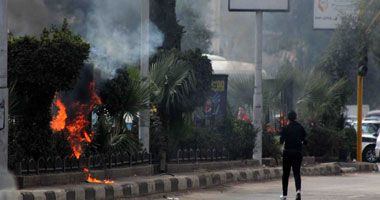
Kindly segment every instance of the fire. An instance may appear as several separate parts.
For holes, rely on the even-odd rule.
[[[80,102],[76,102],[70,106],[70,110],[75,110],[76,112],[74,118],[65,123],[67,118],[66,109],[62,102],[59,98],[53,103],[60,108],[58,114],[51,123],[54,130],[62,130],[66,128],[68,130],[69,134],[68,138],[67,138],[70,142],[71,147],[73,151],[73,156],[79,159],[82,152],[82,143],[84,142],[91,143],[93,135],[86,130],[89,126],[90,122],[88,118],[95,105],[101,104],[101,100],[96,93],[95,88],[95,83],[91,82],[89,86],[88,92],[90,97],[89,104],[80,104]],[[56,124],[59,124],[60,129],[56,129]],[[56,122],[59,118],[60,123]],[[61,122],[64,117],[63,123]]]
[[[55,116],[51,122],[51,127],[53,130],[60,131],[64,129],[65,127],[67,116],[66,112],[66,108],[62,102],[61,99],[57,98],[57,96],[56,96],[54,101],[53,104],[59,108],[57,116]]]
[[[84,171],[85,172],[87,173],[87,181],[89,182],[96,183],[100,183],[111,184],[115,183],[115,181],[109,180],[102,180],[104,181],[94,178],[91,177],[91,174],[87,168],[85,168]]]
[[[59,131],[66,129],[69,133],[67,139],[70,143],[71,147],[73,151],[73,156],[79,159],[82,153],[82,143],[84,142],[91,143],[93,135],[86,130],[89,126],[90,122],[88,118],[95,105],[102,103],[95,91],[95,83],[91,82],[88,90],[90,99],[88,104],[82,104],[78,102],[73,103],[68,109],[76,111],[74,119],[67,120],[68,116],[67,115],[65,106],[60,99],[56,96],[53,104],[57,106],[59,109],[57,116],[53,117],[51,124],[51,129]],[[101,180],[91,177],[91,174],[87,168],[83,169],[86,174],[88,182],[99,183],[112,184],[116,182],[109,180]],[[66,124],[66,120],[68,121]]]

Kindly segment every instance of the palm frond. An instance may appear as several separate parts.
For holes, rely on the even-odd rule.
[[[181,102],[186,100],[185,95],[189,93],[194,87],[195,83],[195,79],[194,74],[190,66],[184,61],[177,59],[174,53],[168,53],[160,56],[152,65],[150,69],[150,85],[152,90],[152,102],[164,106],[167,111],[172,107],[178,106]]]

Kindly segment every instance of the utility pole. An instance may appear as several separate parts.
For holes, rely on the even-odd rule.
[[[263,26],[262,28],[263,18],[263,11],[256,11],[256,31],[255,38],[256,50],[255,48],[256,54],[255,58],[256,62],[255,75],[255,81],[253,99],[253,123],[254,127],[258,130],[255,142],[255,147],[253,150],[253,159],[259,160],[261,165],[262,151],[262,111],[263,113],[262,106],[262,52]]]
[[[8,39],[8,29],[7,22],[8,24],[7,15],[7,0],[0,0],[0,167],[2,168],[7,169],[8,165],[8,99],[7,76],[7,55],[8,47],[7,49]]]
[[[149,67],[149,31],[150,15],[149,10],[150,12],[150,0],[141,0],[141,21],[140,56],[140,68],[141,78],[143,83],[148,83]],[[150,117],[150,112],[149,107],[148,109],[140,111],[139,126],[139,138],[143,145],[143,150],[149,153],[149,145],[150,137],[149,139]]]

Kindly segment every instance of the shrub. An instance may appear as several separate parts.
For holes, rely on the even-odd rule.
[[[278,137],[276,138],[277,133],[269,132],[268,133],[265,129],[263,132],[262,139],[262,157],[269,157],[277,159],[281,157],[282,155],[281,145],[280,145]]]
[[[14,121],[10,126],[10,130],[9,134],[12,139],[12,144],[19,147],[16,149],[10,148],[10,154],[16,155],[21,153],[25,156],[37,158],[41,156],[47,156],[52,150],[52,132],[50,128],[51,114],[51,105],[56,92],[71,90],[79,77],[79,72],[89,54],[90,45],[82,40],[80,35],[73,34],[68,27],[66,19],[60,29],[54,26],[50,30],[45,29],[39,38],[27,36],[16,38],[10,37],[8,41],[8,67],[9,83],[14,89],[15,95],[10,94],[13,102],[16,97],[18,104],[18,115],[9,117]],[[9,111],[10,115],[15,111]]]
[[[244,159],[251,159],[252,157],[253,149],[255,145],[255,139],[257,131],[250,122],[238,120],[233,120],[232,123],[233,127],[231,132],[227,133],[225,141],[227,149],[230,153],[230,157],[233,159],[241,158]]]

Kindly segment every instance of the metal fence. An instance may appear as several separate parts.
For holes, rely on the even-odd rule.
[[[138,165],[150,164],[158,162],[158,157],[154,154],[143,152],[135,153],[123,152],[112,154],[98,154],[87,156],[83,154],[78,160],[74,157],[67,156],[63,158],[58,156],[54,157],[48,157],[46,158],[42,157],[37,160],[30,158],[24,159],[20,162],[16,163],[13,170],[15,174],[19,175],[24,174],[32,174],[49,173],[66,172],[81,171],[85,168],[92,169],[99,169],[119,167],[130,167]]]
[[[47,173],[51,173],[83,171],[84,168],[93,169],[100,169],[120,167],[131,167],[141,165],[156,164],[160,162],[159,154],[155,153],[139,152],[140,153],[118,152],[120,153],[104,154],[98,154],[87,156],[83,153],[79,159],[68,156],[62,158],[58,156],[54,157],[48,157],[46,158],[42,157],[36,160],[32,158],[26,158],[21,161],[14,164],[11,170],[17,175],[23,175]],[[180,149],[168,157],[167,161],[171,163],[202,162],[214,162],[218,161],[229,160],[229,152],[224,148],[219,150],[215,149],[193,149]]]
[[[209,161],[213,162],[214,161],[218,161],[229,160],[229,152],[224,148],[220,149],[179,149],[175,154],[170,157],[169,161],[178,163],[178,164],[182,162],[196,162]]]

